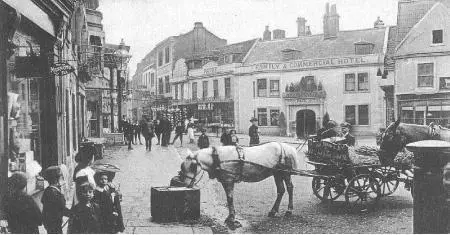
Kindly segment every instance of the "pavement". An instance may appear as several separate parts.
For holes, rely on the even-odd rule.
[[[211,234],[213,233],[210,227],[197,224],[169,223],[156,223],[151,221],[150,202],[150,194],[152,186],[168,186],[171,178],[176,175],[181,163],[181,159],[173,146],[167,148],[158,146],[153,143],[152,152],[145,151],[145,145],[133,145],[133,150],[128,150],[126,145],[111,146],[106,148],[104,154],[104,158],[98,162],[114,164],[120,168],[121,172],[117,173],[113,182],[120,187],[120,191],[123,193],[122,210],[126,229],[123,233],[132,234],[149,234],[153,233],[188,234]]]

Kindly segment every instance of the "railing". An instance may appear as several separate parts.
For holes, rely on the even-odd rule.
[[[326,92],[322,90],[320,91],[307,91],[289,92],[284,92],[283,94],[283,98],[287,99],[304,98],[326,98]]]
[[[180,105],[184,104],[188,104],[207,103],[212,103],[227,102],[231,102],[234,100],[230,97],[224,97],[221,96],[217,97],[211,97],[192,99],[174,99],[172,100],[172,104]]]

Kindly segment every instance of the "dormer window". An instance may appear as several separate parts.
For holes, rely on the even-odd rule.
[[[284,61],[297,60],[302,58],[302,54],[300,50],[292,49],[288,48],[283,50],[282,51],[283,59]]]
[[[354,43],[355,47],[355,54],[358,55],[373,54],[374,44],[366,41],[361,40],[358,42]]]
[[[439,44],[443,43],[443,30],[433,30],[432,33],[432,38],[433,38],[432,40],[433,44]]]

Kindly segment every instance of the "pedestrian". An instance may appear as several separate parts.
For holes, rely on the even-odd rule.
[[[145,141],[146,149],[146,150],[151,151],[151,144],[152,139],[154,136],[154,129],[153,122],[148,119],[150,118],[146,117],[143,117],[140,124],[141,128],[141,131]]]
[[[128,147],[128,150],[132,150],[133,149],[132,146],[131,146],[134,141],[133,140],[134,135],[133,131],[134,132],[132,123],[128,121],[125,122],[123,127],[126,138],[127,143]]]
[[[162,134],[161,127],[161,119],[159,118],[158,117],[155,121],[154,127],[156,136],[157,138],[157,145],[160,145],[161,137],[161,132]]]
[[[257,125],[258,123],[258,118],[257,120],[254,116],[250,121],[252,124],[249,128],[249,133],[250,141],[249,146],[254,146],[259,144],[260,143],[258,127]]]
[[[75,157],[75,161],[77,162],[77,165],[74,170],[73,179],[74,182],[79,182],[81,181],[76,179],[82,177],[86,177],[87,181],[95,186],[95,177],[94,179],[95,172],[91,167],[94,161],[95,150],[94,146],[89,145],[81,148],[79,150]],[[78,202],[77,194],[75,194],[75,196],[73,204],[77,204]],[[75,189],[77,186],[77,184],[75,184]]]
[[[93,202],[94,192],[95,186],[88,182],[80,183],[76,191],[76,193],[79,199],[79,203],[72,208],[72,212],[71,217],[72,225],[70,233],[79,234],[96,234],[103,233],[103,226],[101,218],[103,217],[99,205]]]
[[[69,209],[66,206],[66,202],[65,197],[61,191],[61,182],[63,182],[63,175],[60,166],[50,166],[43,172],[43,176],[46,181],[48,181],[49,185],[44,191],[41,201],[43,206],[42,214],[43,218],[43,224],[48,234],[62,234],[62,228],[63,216],[69,217],[70,213]]]
[[[167,147],[170,141],[170,135],[172,130],[170,121],[169,120],[167,117],[164,117],[161,121],[160,126],[161,124],[161,130],[162,134],[161,141],[161,146],[166,147]]]
[[[188,127],[187,130],[188,135],[190,142],[190,143],[194,143],[195,138],[194,134],[194,130],[195,126],[193,122],[194,121],[190,121],[187,126]]]
[[[133,126],[135,127],[134,138],[135,144],[137,144],[137,140],[139,140],[140,145],[142,145],[141,138],[141,126],[137,123]]]
[[[28,178],[26,173],[20,172],[15,172],[12,176],[8,178],[8,189],[7,194],[5,198],[3,207],[6,217],[8,223],[9,231],[14,234],[38,234],[39,232],[38,226],[42,225],[42,215],[40,210],[38,206],[31,196],[27,194],[25,190],[27,185]]]
[[[202,133],[199,137],[197,143],[197,144],[200,149],[207,148],[209,147],[209,139],[207,135],[206,134],[206,129],[202,129],[201,133]]]
[[[181,143],[181,147],[183,143],[183,134],[185,131],[185,129],[183,124],[180,120],[177,125],[175,129],[175,134],[176,134],[172,142],[172,146],[173,145],[176,139],[179,138]]]
[[[230,133],[230,145],[235,146],[237,146],[239,142],[239,139],[236,134],[236,130],[231,130]]]
[[[222,133],[220,141],[224,147],[225,146],[232,144],[231,143],[231,137],[229,133],[228,133],[226,128],[224,126],[222,129]]]
[[[97,186],[94,191],[94,195],[93,202],[99,205],[100,210],[102,217],[100,218],[103,226],[102,233],[108,234],[112,234],[124,231],[124,226],[122,213],[120,203],[120,193],[116,187],[112,182],[112,177],[111,173],[107,172],[99,172],[95,175]]]

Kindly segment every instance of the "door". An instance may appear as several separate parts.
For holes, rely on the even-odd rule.
[[[311,134],[315,133],[316,129],[316,116],[313,110],[305,109],[301,110],[296,113],[296,131],[297,137],[304,137]]]

